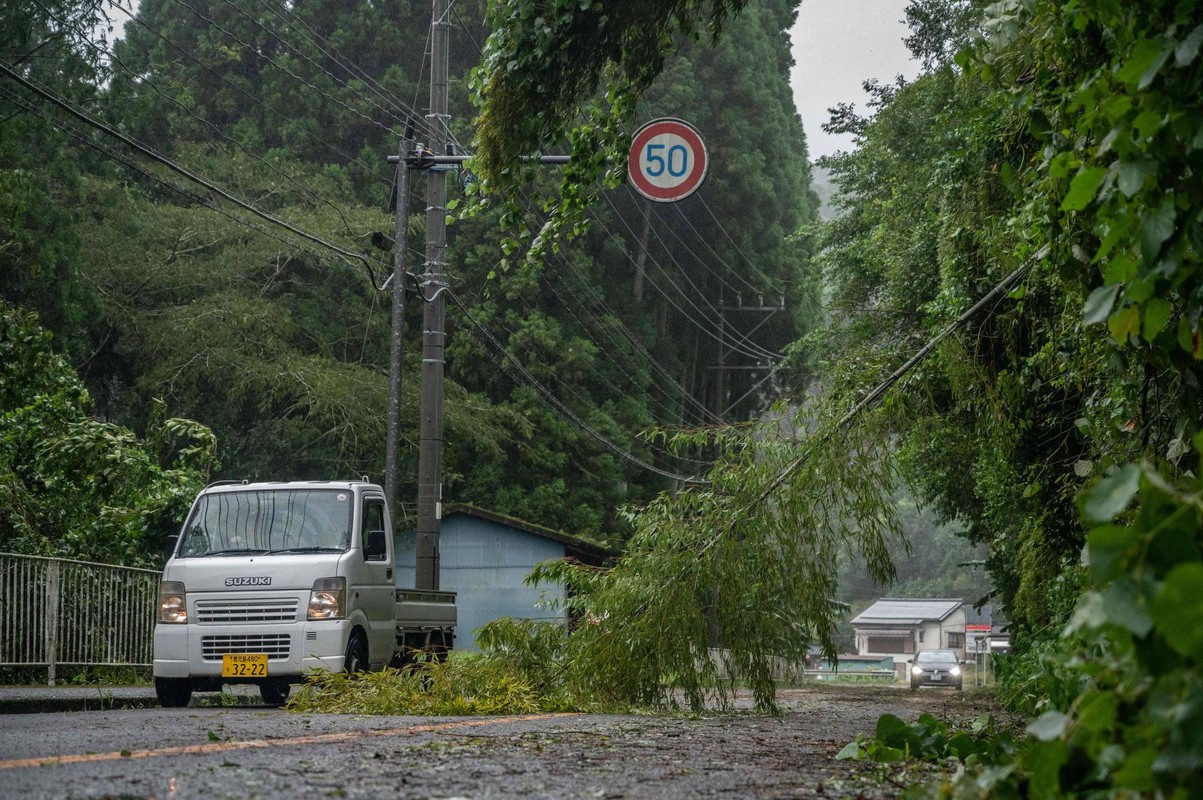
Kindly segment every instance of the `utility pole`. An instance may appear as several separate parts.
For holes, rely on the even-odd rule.
[[[736,352],[735,344],[727,345],[728,337],[726,317],[728,313],[746,314],[750,313],[762,315],[762,319],[745,334],[739,333],[733,324],[730,338],[733,342],[739,340],[749,343],[751,336],[755,333],[776,314],[786,310],[784,294],[780,296],[779,303],[775,305],[766,302],[763,294],[758,294],[756,305],[744,305],[742,294],[737,294],[737,301],[735,305],[728,305],[725,292],[720,295],[719,316],[719,346],[716,362],[707,369],[715,373],[716,391],[716,402],[715,413],[721,419],[746,397],[747,393],[730,405],[726,406],[726,396],[727,388],[725,378],[726,372],[741,371],[758,371],[766,369],[765,364],[745,365],[727,364],[727,356]]]
[[[392,320],[390,350],[389,394],[386,439],[386,466],[385,491],[389,509],[396,516],[400,510],[398,487],[399,477],[402,373],[407,239],[410,192],[408,159],[413,149],[412,126],[408,126],[401,146],[394,188],[395,192],[396,222],[393,256],[392,291]]]
[[[449,0],[432,0],[430,109],[428,114],[431,142],[415,146],[409,133],[399,156],[389,156],[389,163],[398,163],[408,194],[408,170],[426,170],[427,184],[425,270],[419,286],[423,301],[423,323],[419,436],[415,588],[419,590],[439,590],[442,499],[443,389],[447,277],[446,268],[446,172],[466,162],[471,156],[449,152],[448,76]],[[522,160],[545,164],[568,164],[567,155],[522,156]],[[399,320],[396,291],[402,286],[403,268],[394,255],[394,321]],[[399,402],[400,374],[390,386],[390,416],[396,399],[399,431]],[[397,249],[404,253],[401,211],[399,207]],[[398,444],[390,444],[390,457],[395,458]],[[393,346],[400,347],[399,333],[394,332]],[[400,353],[394,357],[399,371]],[[388,497],[393,501],[396,483],[393,490]]]
[[[415,589],[436,591],[439,587],[439,544],[442,510],[441,473],[443,426],[443,385],[445,330],[446,244],[446,171],[434,167],[428,171],[426,220],[427,237],[425,273],[420,288],[424,296],[421,406]],[[448,138],[448,0],[433,0],[431,27],[431,76],[429,121],[432,139],[429,149],[436,155],[445,154]]]

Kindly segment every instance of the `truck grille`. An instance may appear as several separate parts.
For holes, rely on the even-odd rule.
[[[220,661],[224,654],[257,653],[266,653],[269,660],[287,659],[290,654],[290,638],[288,634],[250,634],[246,635],[207,635],[201,637],[202,658],[206,661]]]
[[[296,621],[299,602],[298,598],[268,598],[253,600],[240,599],[230,600],[197,600],[196,605],[197,622],[202,623],[236,623],[291,622]]]

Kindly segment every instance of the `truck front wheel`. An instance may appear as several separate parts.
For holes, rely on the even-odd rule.
[[[192,692],[192,686],[189,679],[155,677],[155,691],[160,705],[165,708],[177,708],[187,706],[190,701]]]
[[[347,673],[357,673],[362,672],[367,668],[368,662],[367,648],[360,633],[356,632],[352,634],[347,646],[344,662],[344,668]]]

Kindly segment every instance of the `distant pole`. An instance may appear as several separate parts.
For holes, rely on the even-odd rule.
[[[436,167],[428,170],[426,268],[421,287],[424,297],[418,501],[415,589],[436,591],[439,587],[439,542],[442,512],[441,471],[443,427],[443,385],[445,330],[446,244],[446,172]],[[447,0],[432,0],[431,41],[430,127],[432,139],[428,149],[435,155],[445,154],[448,137],[448,42],[449,30]]]
[[[396,185],[396,225],[393,256],[392,293],[392,317],[386,441],[386,464],[385,491],[388,504],[395,526],[400,516],[399,493],[399,476],[402,374],[407,236],[410,192],[408,158],[412,150],[412,129],[408,129],[400,148]]]

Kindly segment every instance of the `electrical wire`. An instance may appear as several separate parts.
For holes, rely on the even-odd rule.
[[[704,293],[693,282],[684,268],[652,225],[649,229],[658,241],[670,260],[681,274],[683,278],[715,315],[721,315],[722,311],[711,304]],[[739,342],[744,343],[753,350],[744,349],[734,344],[730,345],[732,350],[755,359],[779,359],[783,357],[757,345],[740,334]],[[672,286],[696,312],[704,316],[706,311],[693,302],[688,293],[683,291],[654,256],[647,252],[648,259]],[[603,194],[604,198],[633,239],[639,238],[610,196]],[[613,235],[608,226],[592,208],[591,213],[607,232]],[[690,318],[698,327],[708,330],[710,326]],[[680,306],[674,303],[674,307],[684,315],[688,316]],[[648,281],[659,291],[659,287],[651,280],[649,274]],[[711,336],[722,342],[721,336],[715,337]],[[691,255],[697,256],[690,250]]]
[[[655,445],[649,444],[650,448],[659,452],[669,458],[693,463],[706,467],[710,466],[712,462],[703,462],[686,458],[663,449]],[[589,405],[591,400],[582,396],[580,392],[572,384],[559,383],[562,389],[582,405]],[[518,338],[512,330],[499,320],[493,320],[493,326],[502,330],[512,341]],[[547,364],[543,363],[532,353],[529,357],[554,376],[554,372]],[[528,315],[533,313],[533,309],[525,301],[523,306]],[[478,295],[475,299],[478,303],[483,302]],[[660,402],[661,409],[666,408]]]
[[[361,254],[350,252],[317,235],[304,230],[241,199],[148,146],[92,117],[33,81],[22,76],[5,61],[0,61],[0,70],[39,96],[85,123],[116,139],[191,181],[200,185],[258,217],[288,230],[298,236],[327,249],[345,258],[357,261],[364,265],[375,284],[374,274],[368,259]]]
[[[194,62],[228,87],[240,93],[254,104],[270,111],[280,120],[292,119],[292,115],[287,115],[274,106],[228,78],[225,74],[210,67],[199,59],[193,51],[174,42],[162,32],[145,22],[140,15],[134,14],[122,7],[121,10],[136,24]],[[391,178],[361,161],[360,156],[348,154],[336,145],[332,144],[306,128],[300,128],[302,133],[339,156],[348,164],[357,164],[367,172],[376,176],[384,183],[391,183]]]
[[[163,98],[172,103],[192,118],[206,126],[221,138],[229,142],[249,157],[260,163],[320,203],[334,209],[349,236],[355,236],[340,208],[331,201],[306,186],[289,174],[248,149],[239,142],[228,136],[210,121],[197,114],[175,98],[162,91],[154,81],[147,77],[140,79]],[[99,54],[106,55],[126,73],[132,77],[137,76],[116,53],[90,40],[84,32],[71,28],[82,39]],[[31,0],[49,16],[70,27],[70,23],[64,21],[38,0]]]
[[[738,246],[718,217],[705,201],[704,194],[699,191],[695,195],[700,204],[707,212],[716,226],[746,264],[759,276],[768,279],[756,265]],[[734,270],[729,268],[733,276],[755,293],[763,292],[763,289],[756,287]],[[698,233],[689,219],[678,206],[677,210],[682,218],[694,233]],[[772,286],[770,281],[770,289],[772,293],[780,294],[783,290],[779,287]],[[718,257],[718,255],[704,238],[698,234],[706,246]]]
[[[722,420],[714,415],[706,405],[695,398],[652,356],[638,339],[621,322],[619,317],[608,305],[600,295],[563,256],[559,256],[559,261],[572,275],[575,279],[605,310],[608,315],[616,320],[625,338],[646,358],[653,369],[663,376],[671,387],[694,405],[700,412],[700,418],[710,417],[712,422],[721,424]],[[522,197],[521,201],[528,213],[534,214],[529,198]],[[625,349],[619,348],[619,352],[625,353]],[[547,263],[552,264],[551,258]]]
[[[709,417],[712,422],[722,422],[721,418],[715,415],[704,403],[697,399],[677,382],[676,378],[648,351],[641,341],[631,333],[619,317],[595,288],[588,284],[564,258],[558,261],[600,309],[606,318],[612,319],[625,340],[640,353],[654,372],[666,380],[687,404],[692,404],[702,418]],[[625,352],[618,342],[610,336],[608,327],[603,324],[601,314],[594,314],[594,318],[599,321],[599,326],[616,346],[619,352]]]
[[[773,356],[766,351],[762,352],[747,351],[729,344],[722,335],[715,333],[710,325],[698,319],[687,311],[647,273],[646,280],[680,315],[703,333],[723,346],[730,346],[733,351],[754,359],[768,358],[772,360]],[[700,314],[705,313],[693,303],[688,298],[672,280],[665,269],[649,254],[649,260],[681,296]],[[626,245],[625,241],[610,229],[603,219],[594,210],[590,209],[591,214],[607,234],[621,244]],[[623,219],[630,234],[634,237],[634,233]],[[621,213],[618,218],[622,219]]]
[[[688,272],[654,226],[649,226],[650,232],[654,235],[673,265],[677,267],[683,279],[713,314],[721,316],[725,313],[722,308],[714,306],[709,300],[707,294],[700,289],[689,276]],[[744,334],[736,332],[735,340],[755,352],[732,345],[732,350],[754,358],[781,359],[783,356],[760,346]],[[704,260],[669,226],[668,230],[696,261],[712,274],[719,278],[725,287],[734,289],[705,264]],[[691,300],[689,294],[681,290],[663,267],[656,259],[652,258],[652,263],[689,303],[695,310],[704,315],[706,311]],[[607,194],[606,199],[631,235],[635,235],[625,217],[620,214],[612,199]]]
[[[99,144],[88,137],[79,129],[61,120],[57,120],[41,111],[34,105],[0,88],[0,97],[16,105],[62,131],[86,146],[167,189],[176,193],[238,224],[291,248],[307,249],[320,258],[322,254],[310,247],[288,240],[264,227],[226,211],[206,197],[169,182],[145,169],[122,155]]]
[[[309,44],[324,55],[331,59],[353,77],[363,81],[364,85],[386,103],[390,103],[405,117],[413,121],[416,126],[428,133],[433,133],[433,128],[424,128],[425,123],[419,121],[420,117],[413,105],[407,106],[365,70],[352,60],[341,53],[331,42],[313,29],[301,16],[284,4],[277,5],[270,0],[259,0],[260,4],[274,14],[286,24],[292,23],[301,25],[308,34],[300,33],[301,37]]]
[[[275,59],[263,53],[261,49],[244,41],[209,17],[199,11],[184,0],[173,0],[179,5],[189,10],[200,19],[220,31],[236,43],[252,52],[256,53],[266,61],[310,89],[368,123],[385,131],[392,135],[397,135],[394,130],[330,94],[281,64]]]
[[[468,320],[504,358],[509,360],[525,382],[541,394],[553,408],[609,450],[623,459],[645,470],[670,479],[690,484],[708,484],[708,482],[695,476],[686,476],[666,471],[646,462],[627,452],[602,434],[594,429],[572,411],[526,369],[493,335],[488,329],[479,323],[455,293],[449,291],[448,295],[460,309]]]
[[[667,458],[690,463],[707,468],[713,463],[684,457],[649,443],[647,447],[658,452]],[[564,392],[570,395],[583,406],[590,405],[591,399],[585,397],[572,385],[557,381]],[[501,330],[508,336],[511,342],[519,337],[503,323],[494,319],[492,326]],[[667,413],[668,409],[664,404],[653,396],[648,396],[651,402]],[[550,367],[531,354],[529,359],[539,364],[548,372],[554,374]],[[532,308],[525,306],[525,310],[530,313]],[[510,355],[517,361],[517,356]]]

